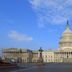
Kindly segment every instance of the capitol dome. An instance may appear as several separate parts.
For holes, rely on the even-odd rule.
[[[62,50],[71,50],[72,48],[72,31],[70,29],[69,22],[67,21],[66,29],[65,30],[62,34],[61,39],[60,37],[59,48]]]

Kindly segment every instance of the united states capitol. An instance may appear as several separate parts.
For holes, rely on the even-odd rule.
[[[50,62],[72,62],[72,31],[70,30],[70,26],[68,21],[67,20],[66,29],[65,30],[62,34],[59,41],[59,48],[56,50],[52,50],[50,49],[45,51],[44,49],[42,53],[43,62],[47,63]],[[19,48],[21,49],[15,48],[5,48],[4,50],[3,48],[2,58],[9,61],[21,61],[23,63],[33,63],[31,62],[36,63],[38,61],[39,55],[39,51],[38,50],[36,51],[31,50],[27,49],[23,49]]]

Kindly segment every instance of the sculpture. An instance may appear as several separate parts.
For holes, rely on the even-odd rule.
[[[43,64],[42,52],[43,52],[42,48],[40,46],[39,53],[38,64]]]

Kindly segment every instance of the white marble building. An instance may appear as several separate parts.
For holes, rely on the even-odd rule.
[[[69,22],[67,21],[66,29],[65,30],[62,34],[61,39],[60,37],[59,48],[59,52],[55,52],[55,57],[59,57],[57,58],[61,60],[58,61],[67,62],[72,62],[72,32],[69,25]]]
[[[44,51],[43,54],[43,58],[44,62],[72,62],[72,31],[70,29],[69,22],[67,20],[66,28],[64,32],[63,32],[59,42],[59,46],[58,50],[52,51],[53,50],[49,51]]]
[[[59,46],[58,50],[50,50],[50,49],[45,51],[44,49],[42,53],[43,61],[47,63],[48,62],[72,62],[72,32],[69,25],[69,23],[67,20],[66,28],[64,32],[62,34],[59,42]],[[33,51],[21,49],[9,48],[11,49],[4,49],[3,56],[5,58],[12,58],[16,59],[20,57],[22,60],[22,62],[37,62],[39,57],[39,51]]]

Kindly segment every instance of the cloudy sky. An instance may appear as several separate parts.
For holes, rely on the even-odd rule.
[[[43,47],[43,49],[49,49],[47,48],[57,49],[58,47],[59,40],[63,31],[65,30],[66,22],[68,19],[70,24],[70,29],[72,26],[72,0],[0,0],[0,48],[8,48],[12,47],[17,48],[22,48],[35,49],[39,49],[39,47]]]

